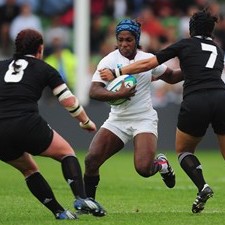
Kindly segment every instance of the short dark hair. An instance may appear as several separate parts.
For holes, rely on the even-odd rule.
[[[199,35],[205,37],[212,37],[213,29],[214,31],[215,22],[219,21],[217,20],[219,19],[215,16],[211,15],[211,13],[206,9],[203,10],[198,12],[196,12],[190,19],[189,25],[189,29],[190,35],[191,37]]]
[[[37,53],[38,51],[39,46],[43,44],[43,38],[41,34],[37,31],[32,29],[25,29],[21,31],[20,31],[17,36],[15,42],[15,54],[25,55],[27,54],[31,54],[33,55]]]
[[[17,64],[17,60],[24,58],[25,55],[35,55],[38,51],[39,47],[43,44],[43,38],[41,34],[37,31],[32,29],[25,29],[21,31],[20,31],[17,36],[15,42],[15,52],[13,56],[14,62],[13,60],[13,65],[12,65],[14,70],[13,74],[15,74],[19,72],[21,65],[19,65]]]

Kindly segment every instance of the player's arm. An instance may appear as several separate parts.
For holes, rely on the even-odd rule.
[[[140,60],[128,65],[121,68],[117,68],[112,70],[108,69],[103,69],[99,70],[100,75],[103,80],[111,80],[121,75],[128,74],[136,74],[150,70],[153,68],[154,68],[159,65],[157,58],[155,56],[147,59]]]
[[[108,91],[105,87],[105,84],[100,82],[92,82],[91,85],[89,92],[89,94],[90,98],[101,101],[108,101],[115,100],[123,98],[129,98],[135,95],[136,92],[135,87],[135,86],[129,88],[125,87],[125,85],[123,81],[121,87],[117,92]]]
[[[79,122],[80,127],[89,131],[96,131],[96,125],[90,120],[82,106],[79,103],[79,101],[77,97],[71,93],[66,84],[61,84],[53,90],[53,94],[57,97],[61,105],[65,107],[66,111],[67,109],[68,111],[72,117],[76,118],[80,123]]]
[[[159,79],[164,81],[170,84],[174,84],[184,80],[184,76],[181,70],[179,69],[173,70],[168,67],[167,67],[166,71],[161,75],[157,77],[158,76],[153,76],[153,80],[159,80]]]
[[[154,74],[154,69],[152,68],[156,68],[159,64],[156,56],[150,58],[142,60],[137,61],[129,65],[125,66],[121,68],[117,68],[113,70],[107,69],[103,69],[99,70],[101,78],[104,80],[109,80],[114,79],[114,78],[124,74],[136,74],[153,69],[153,76]],[[161,75],[153,80],[161,79],[168,83],[173,84],[177,83],[183,80],[184,78],[183,74],[181,70],[173,70],[169,68],[167,68],[165,72]]]

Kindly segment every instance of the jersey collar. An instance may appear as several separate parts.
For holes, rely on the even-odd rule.
[[[35,58],[35,56],[33,55],[28,54],[24,55],[27,57],[31,57]]]
[[[197,38],[203,39],[203,36],[198,36],[200,35],[196,36],[193,36]],[[205,37],[204,39],[208,40],[212,40],[212,38],[210,37]]]

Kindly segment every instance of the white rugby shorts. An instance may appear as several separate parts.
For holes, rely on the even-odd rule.
[[[138,116],[134,119],[135,118],[129,119],[128,117],[124,118],[118,117],[119,118],[114,117],[110,117],[103,123],[102,127],[107,129],[109,130],[117,136],[126,144],[130,139],[134,138],[137,134],[144,133],[151,133],[158,137],[158,116],[157,112],[153,109],[152,110],[140,114],[139,112]]]

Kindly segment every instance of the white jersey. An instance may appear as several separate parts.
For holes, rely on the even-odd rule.
[[[116,106],[112,105],[111,108],[110,117],[115,117],[123,119],[127,119],[136,118],[142,113],[146,113],[146,112],[154,110],[152,105],[151,94],[151,88],[152,70],[151,70],[137,74],[130,74],[136,77],[137,81],[136,89],[137,91],[134,96],[124,103],[120,105]],[[119,50],[117,49],[106,56],[100,61],[94,74],[91,82],[101,82],[108,86],[109,82],[102,80],[100,76],[99,69],[107,68],[112,69],[119,68],[130,64],[136,61],[152,57],[154,56],[153,54],[144,52],[140,50],[138,50],[136,55],[134,59],[130,60],[120,54]],[[165,70],[163,67],[162,74]],[[162,66],[165,67],[165,65]]]

